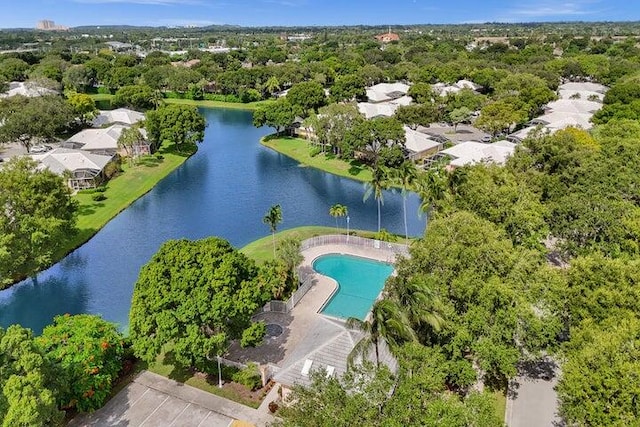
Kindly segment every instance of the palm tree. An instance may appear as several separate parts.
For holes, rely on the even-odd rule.
[[[374,347],[377,367],[380,365],[379,346],[381,341],[386,342],[390,349],[393,351],[399,347],[402,343],[409,341],[417,341],[417,337],[411,326],[408,318],[400,306],[396,302],[389,299],[383,299],[376,302],[373,307],[371,313],[371,320],[364,321],[352,317],[347,320],[346,324],[348,328],[354,328],[363,331],[365,335],[354,347],[348,358],[349,365],[353,365],[354,359],[358,356],[366,357],[372,346]]]
[[[331,206],[329,210],[329,214],[335,218],[336,224],[336,229],[338,233],[338,217],[344,217],[348,215],[348,210],[346,206],[341,204],[336,204],[332,206]]]
[[[430,277],[420,276],[407,277],[393,276],[387,283],[386,288],[390,298],[403,308],[415,330],[421,330],[425,327],[429,327],[433,331],[439,332],[445,323],[442,314],[443,309],[440,300],[435,294],[428,281]]]
[[[446,196],[448,181],[445,170],[441,167],[437,167],[429,170],[424,174],[421,174],[415,182],[416,190],[422,201],[420,207],[419,206],[420,211],[427,214],[427,221],[429,220],[437,202],[443,200]]]
[[[377,202],[378,224],[378,232],[380,232],[381,226],[381,204],[383,204],[383,191],[389,188],[388,172],[386,168],[380,166],[373,170],[371,181],[366,183],[365,186],[366,190],[363,199],[366,201],[373,193],[373,195]]]
[[[272,234],[273,246],[274,260],[276,257],[275,232],[276,232],[278,224],[282,222],[282,213],[281,206],[278,204],[271,206],[271,207],[263,218],[263,223],[269,225],[270,230]]]
[[[417,170],[413,162],[409,161],[404,161],[394,172],[394,177],[400,182],[402,189],[404,222],[405,236],[406,242],[408,242],[408,234],[407,217],[406,202],[408,191],[413,185],[417,177]]]

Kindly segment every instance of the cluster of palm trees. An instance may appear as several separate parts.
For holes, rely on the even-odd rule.
[[[431,215],[436,203],[446,197],[447,183],[447,175],[441,165],[420,174],[412,161],[405,161],[399,166],[392,169],[382,166],[373,169],[371,180],[365,184],[364,201],[373,196],[377,203],[378,227],[378,233],[381,229],[381,207],[384,203],[383,191],[399,185],[403,200],[403,213],[405,237],[408,243],[407,209],[406,204],[408,192],[414,190],[421,198],[420,212],[427,214],[428,219]]]
[[[350,365],[358,357],[366,357],[373,347],[375,351],[376,364],[380,365],[379,346],[382,341],[386,342],[392,353],[404,343],[418,340],[442,329],[446,325],[442,313],[442,306],[424,277],[395,277],[390,278],[386,284],[384,297],[373,305],[370,317],[365,321],[355,318],[348,319],[347,327],[359,329],[366,334],[355,346],[349,357]],[[402,191],[405,235],[408,242],[406,203],[407,193],[413,189],[421,198],[420,211],[430,218],[439,203],[446,199],[450,176],[440,164],[420,174],[412,162],[407,161],[393,170],[380,166],[373,171],[372,180],[366,184],[365,201],[372,193],[378,203],[378,231],[380,231],[380,207],[383,202],[383,191],[394,185],[399,185]]]
[[[330,216],[334,217],[336,222],[336,231],[339,232],[338,222],[338,218],[343,217],[347,217],[348,215],[348,210],[347,206],[337,203],[339,204],[335,204],[330,207],[329,212]]]
[[[441,304],[431,291],[427,283],[421,278],[400,278],[396,276],[389,279],[385,288],[386,292],[383,299],[378,300],[373,306],[369,317],[365,321],[352,317],[345,322],[348,328],[357,329],[364,332],[364,336],[354,347],[348,358],[348,362],[350,366],[359,358],[363,359],[367,358],[371,350],[375,351],[375,364],[380,365],[379,346],[384,341],[393,355],[402,344],[409,342],[417,342],[421,338],[440,331],[445,325]]]

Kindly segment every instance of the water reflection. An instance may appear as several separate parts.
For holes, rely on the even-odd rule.
[[[328,213],[331,204],[339,203],[349,206],[350,227],[374,230],[378,226],[375,200],[362,201],[364,191],[362,183],[302,167],[292,160],[261,146],[258,139],[272,131],[267,128],[256,129],[252,125],[250,112],[217,109],[203,111],[208,123],[204,142],[198,153],[157,185],[154,189],[116,217],[87,243],[59,263],[36,277],[0,293],[0,326],[20,323],[38,332],[57,314],[87,312],[101,314],[107,319],[126,327],[132,291],[139,271],[165,240],[179,238],[197,239],[212,235],[222,236],[238,248],[270,232],[261,220],[268,208],[276,202],[282,205],[283,221],[279,230],[304,225],[335,226],[335,221]],[[390,231],[404,233],[401,195],[385,192],[381,224]],[[424,220],[416,215],[419,204],[417,196],[411,194],[407,202],[410,234],[419,235],[424,231]]]

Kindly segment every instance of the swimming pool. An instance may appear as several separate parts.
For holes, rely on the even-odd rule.
[[[314,271],[334,279],[338,282],[338,289],[320,311],[328,315],[346,319],[352,317],[364,320],[384,286],[386,279],[393,273],[394,266],[385,263],[359,257],[335,254],[318,257],[313,263]]]

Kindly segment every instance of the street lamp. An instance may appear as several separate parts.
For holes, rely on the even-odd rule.
[[[220,361],[220,357],[218,354],[217,358],[218,370],[218,375],[219,379],[218,383],[218,387],[221,388],[223,387],[221,376],[221,368]]]
[[[347,226],[347,243],[349,242],[349,238],[350,234],[349,229],[350,218],[347,214],[346,220]]]

